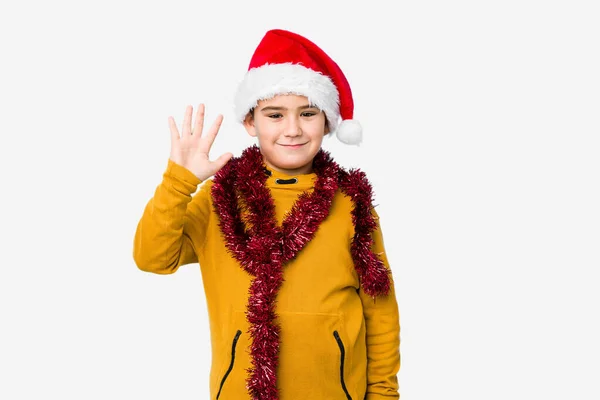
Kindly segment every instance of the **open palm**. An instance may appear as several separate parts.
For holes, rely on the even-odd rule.
[[[203,103],[198,106],[194,125],[192,130],[192,120],[193,106],[187,106],[185,112],[181,135],[178,130],[174,118],[169,116],[169,126],[171,134],[171,144],[170,159],[174,162],[184,167],[193,173],[199,179],[203,181],[217,173],[231,158],[234,154],[230,153],[223,154],[214,161],[210,161],[209,154],[222,122],[223,116],[219,115],[205,135],[202,134],[204,126],[204,117],[205,107]]]

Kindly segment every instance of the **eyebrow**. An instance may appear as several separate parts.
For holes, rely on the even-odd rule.
[[[288,110],[288,108],[284,107],[271,106],[267,106],[260,109],[261,112],[270,111],[277,111]],[[307,104],[308,105],[304,105],[297,108],[301,110],[313,108],[317,108],[316,106],[312,106]]]

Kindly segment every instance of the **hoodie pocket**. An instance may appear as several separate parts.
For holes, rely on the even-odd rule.
[[[237,330],[232,342],[231,349],[231,354],[229,367],[223,376],[220,383],[219,388],[216,399],[219,399],[221,392],[226,381],[233,368],[235,361],[235,357],[236,349],[239,338],[242,333],[242,330]]]
[[[234,311],[230,314],[230,318],[222,328],[224,332],[221,340],[215,348],[215,357],[213,357],[214,369],[214,376],[211,374],[211,398],[214,400],[232,400],[245,399],[248,394],[245,388],[247,374],[247,370],[250,366],[249,350],[248,349],[250,337],[249,333],[249,328],[244,311]]]
[[[287,396],[300,399],[351,399],[356,390],[354,383],[348,381],[349,372],[352,367],[352,345],[348,339],[341,315],[337,314],[297,312],[281,312],[279,316],[281,324],[279,368],[278,382],[282,397]]]
[[[342,388],[346,396],[347,400],[353,400],[349,393],[346,386],[345,381],[344,375],[345,355],[346,354],[343,342],[337,330],[332,333],[337,342],[338,346],[340,350],[340,380]]]

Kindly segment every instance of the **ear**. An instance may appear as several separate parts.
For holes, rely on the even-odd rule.
[[[249,112],[244,119],[243,124],[246,130],[250,136],[255,137],[257,136],[256,131],[256,129],[254,123],[254,119],[251,113]]]

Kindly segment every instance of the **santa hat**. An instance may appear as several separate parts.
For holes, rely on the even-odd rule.
[[[358,145],[362,139],[362,129],[358,121],[352,120],[354,106],[352,94],[348,81],[339,66],[318,46],[306,38],[285,30],[275,29],[267,32],[254,52],[244,79],[239,85],[234,101],[236,117],[241,123],[249,111],[257,106],[259,100],[269,99],[279,94],[294,94],[306,96],[310,104],[325,112],[331,134],[335,133],[338,139],[344,143]]]

